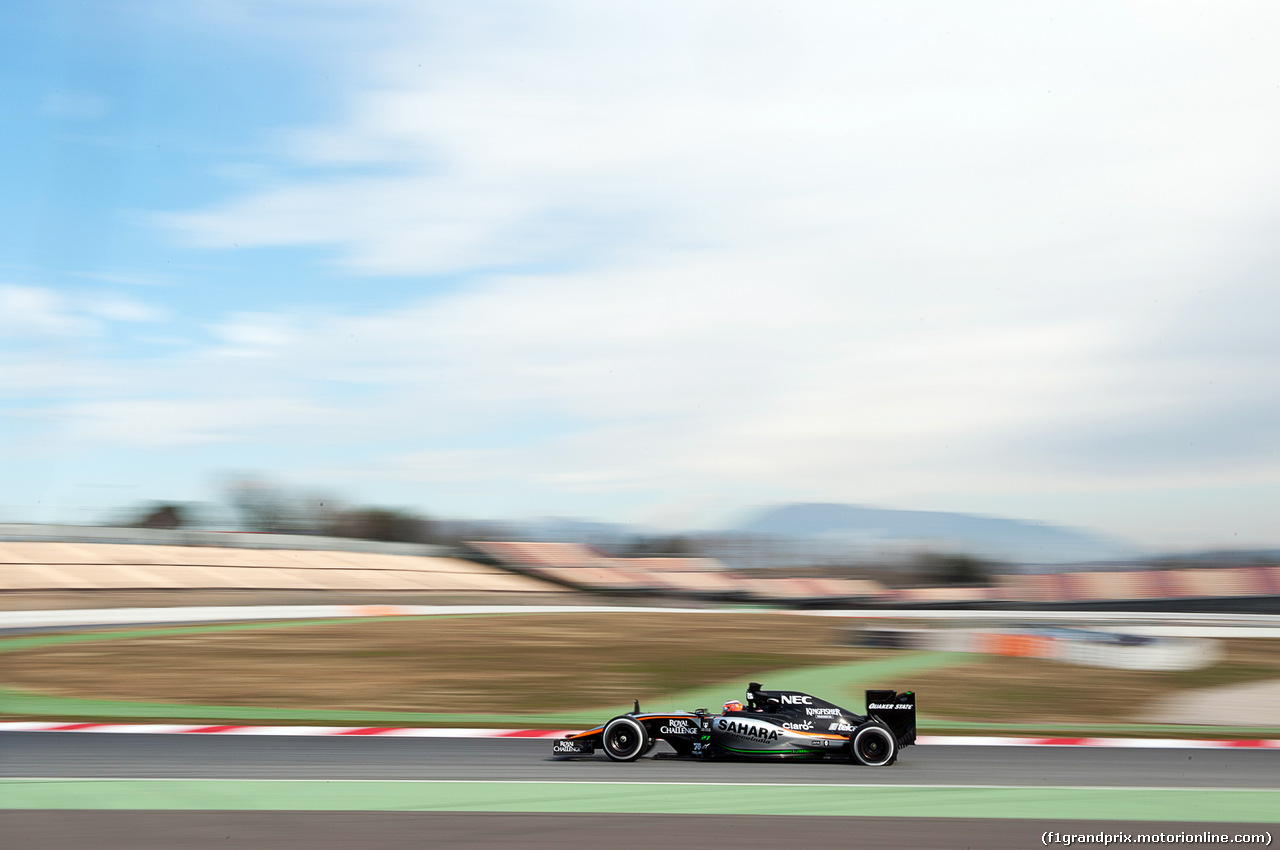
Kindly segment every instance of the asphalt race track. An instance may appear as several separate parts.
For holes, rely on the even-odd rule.
[[[87,733],[0,733],[0,778],[33,777],[244,779],[290,779],[591,781],[757,783],[869,783],[886,785],[1199,787],[1204,788],[1280,788],[1280,750],[1117,749],[1078,747],[908,747],[895,765],[887,768],[864,768],[840,759],[811,763],[696,761],[650,757],[631,764],[615,764],[603,756],[569,759],[552,758],[548,740],[490,739],[91,734]]]
[[[690,762],[656,757],[621,765],[603,759],[557,760],[546,740],[421,738],[156,735],[69,733],[0,733],[0,848],[300,847],[507,846],[712,847],[822,847],[882,843],[900,847],[1040,847],[1043,833],[1268,833],[1280,839],[1280,750],[1229,750],[915,746],[890,768],[870,770],[839,761],[816,763]],[[882,804],[894,817],[876,816]]]

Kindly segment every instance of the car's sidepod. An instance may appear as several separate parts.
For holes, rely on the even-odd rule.
[[[815,757],[844,747],[848,740],[847,735],[832,734],[823,729],[819,731],[813,721],[770,716],[749,712],[733,712],[711,718],[711,741],[716,750],[729,754],[756,757]]]

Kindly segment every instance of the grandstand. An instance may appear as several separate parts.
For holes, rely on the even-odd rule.
[[[1048,574],[1002,576],[999,580],[1003,598],[1012,602],[1052,603],[1082,603],[1108,601],[1206,600],[1280,598],[1280,566],[1258,566],[1119,571],[1075,572]]]
[[[133,542],[101,542],[112,530],[92,530],[93,539],[30,539],[35,532],[22,530],[26,539],[0,540],[0,607],[28,607],[34,604],[209,604],[214,599],[282,602],[327,600],[376,603],[431,599],[584,601],[598,594],[707,602],[740,602],[798,606],[941,607],[1042,607],[1137,606],[1209,610],[1218,609],[1275,610],[1280,603],[1280,566],[1264,565],[1200,568],[1088,571],[997,576],[993,586],[889,587],[872,580],[838,576],[754,575],[752,570],[733,570],[716,559],[693,557],[615,557],[580,543],[475,541],[458,557],[440,548],[271,535],[190,533],[179,544],[155,533],[132,530]]]
[[[754,578],[743,572],[731,570],[717,560],[706,558],[668,557],[615,558],[582,544],[529,542],[488,542],[468,544],[494,563],[518,573],[542,578],[584,591],[671,596],[692,599],[803,604],[875,600],[886,596],[887,590],[877,582],[864,580],[812,578]]]
[[[184,546],[114,543],[0,541],[0,594],[81,591],[204,591],[343,592],[361,595],[433,594],[558,593],[563,589],[530,576],[522,576],[471,561],[454,558],[344,551],[259,549],[210,546]]]

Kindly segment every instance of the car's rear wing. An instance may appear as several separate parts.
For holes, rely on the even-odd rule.
[[[893,690],[866,690],[867,715],[881,720],[891,729],[900,747],[914,744],[916,737],[916,708],[914,691],[899,693]]]

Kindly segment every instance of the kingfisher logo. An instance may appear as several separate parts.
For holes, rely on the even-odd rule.
[[[777,741],[781,734],[779,730],[765,726],[736,720],[728,720],[721,718],[716,725],[716,730],[731,735],[748,738],[755,741]]]

